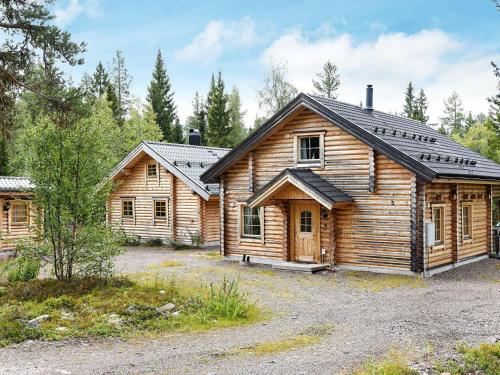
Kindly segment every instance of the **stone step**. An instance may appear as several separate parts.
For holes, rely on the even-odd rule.
[[[324,270],[329,268],[329,264],[318,264],[306,263],[288,262],[282,261],[284,262],[276,262],[272,264],[272,269],[288,270],[292,271],[308,273],[313,273]]]

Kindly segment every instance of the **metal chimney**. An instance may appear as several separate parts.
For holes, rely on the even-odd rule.
[[[373,86],[370,84],[368,84],[366,90],[366,98],[365,109],[368,111],[373,111]]]
[[[188,139],[189,137],[189,144],[191,145],[195,145],[200,146],[201,144],[201,135],[199,130],[197,129],[190,129]]]

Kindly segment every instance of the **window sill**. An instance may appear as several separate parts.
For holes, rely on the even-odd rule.
[[[463,240],[463,244],[468,244],[473,243],[473,238],[464,238]]]
[[[317,160],[312,161],[298,161],[296,165],[298,167],[321,167],[322,165],[322,164],[321,160]]]
[[[23,222],[25,223],[11,223],[11,226],[15,227],[26,226],[28,225],[28,222]]]
[[[432,246],[431,247],[432,250],[443,250],[445,247],[444,243],[442,244],[440,244]]]
[[[260,243],[262,242],[262,238],[259,236],[260,237],[241,236],[240,238],[240,242],[256,243]]]

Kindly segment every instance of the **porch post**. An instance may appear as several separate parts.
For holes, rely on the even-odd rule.
[[[289,247],[290,249],[289,242],[289,206],[288,201],[283,201],[277,204],[281,211],[283,217],[282,234],[282,239],[283,247],[282,258],[285,262],[289,260]]]

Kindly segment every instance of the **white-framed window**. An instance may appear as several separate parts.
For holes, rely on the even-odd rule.
[[[154,218],[157,220],[163,220],[167,219],[167,201],[165,200],[154,200],[153,204],[154,210]]]
[[[473,225],[473,207],[472,203],[463,203],[462,208],[462,238],[465,240],[469,240],[473,238],[473,229],[472,231]]]
[[[255,207],[253,208],[243,205],[242,204],[240,212],[240,229],[241,237],[256,238],[261,238],[263,234],[263,207]]]
[[[29,220],[29,204],[26,202],[14,202],[11,206],[11,214],[12,212],[11,220],[11,224],[14,225],[24,225],[28,224]]]
[[[134,199],[129,198],[125,198],[121,200],[121,214],[122,218],[126,219],[130,219],[134,217],[135,206]]]
[[[444,205],[432,205],[432,220],[435,225],[435,245],[439,246],[440,245],[444,245],[445,229],[445,209]]]
[[[307,162],[316,161],[320,162],[320,149],[321,151],[320,142],[320,135],[315,135],[313,136],[298,136],[299,155],[298,160],[302,162],[303,161]]]
[[[158,169],[158,168],[156,163],[152,163],[147,165],[147,177],[157,177]]]

